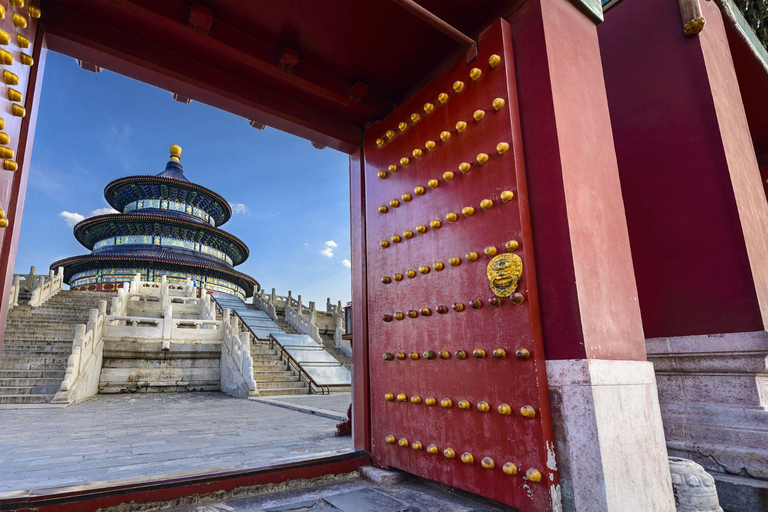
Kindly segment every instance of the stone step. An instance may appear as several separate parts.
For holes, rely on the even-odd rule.
[[[61,378],[22,378],[4,377],[0,374],[0,387],[39,387],[54,386],[59,387],[63,378],[63,374]]]
[[[154,393],[177,392],[202,391],[220,391],[220,381],[202,381],[180,382],[142,382],[136,383],[103,381],[99,383],[99,393],[107,394],[122,393]]]
[[[53,399],[54,395],[52,394],[48,395],[38,394],[24,394],[20,395],[0,395],[0,404],[41,404],[48,403]]]
[[[287,364],[281,361],[280,364],[254,364],[251,369],[255,372],[264,371],[278,370],[283,371],[288,371],[289,369]]]
[[[294,382],[298,381],[299,377],[294,373],[291,375],[267,376],[261,375],[258,376],[254,375],[254,378],[257,383],[279,383]]]
[[[16,350],[39,350],[41,351],[53,349],[59,350],[63,347],[67,347],[71,349],[72,345],[72,340],[67,341],[51,340],[26,340],[21,343],[13,342],[9,342],[6,340],[1,350],[11,349]]]
[[[277,377],[292,377],[296,376],[295,372],[291,370],[254,370],[253,373],[254,379]]]
[[[259,389],[259,392],[262,397],[274,396],[283,395],[292,395],[307,394],[309,393],[308,388],[285,388]]]
[[[293,381],[265,381],[257,380],[256,382],[259,389],[271,389],[280,388],[278,389],[306,388],[307,384],[297,378]]]
[[[66,359],[56,362],[26,361],[27,360],[8,362],[10,361],[0,360],[0,371],[11,370],[57,370],[62,371],[66,369]]]
[[[65,370],[0,370],[0,378],[7,379],[35,379],[39,378],[46,379],[59,379],[57,380],[62,381],[65,375]]]
[[[41,394],[55,394],[59,389],[60,383],[44,386],[0,386],[0,396],[5,395]]]
[[[2,357],[32,357],[36,358],[42,356],[55,355],[59,356],[66,355],[68,356],[71,352],[71,345],[62,344],[62,345],[53,347],[49,346],[36,346],[32,348],[21,348],[13,346],[4,346],[2,349]]]

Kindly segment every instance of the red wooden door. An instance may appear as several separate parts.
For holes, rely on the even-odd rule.
[[[558,488],[542,341],[536,295],[534,259],[520,139],[512,48],[507,24],[501,20],[480,36],[478,57],[468,64],[462,59],[410,98],[390,116],[367,130],[364,142],[367,240],[371,450],[375,464],[397,468],[507,503],[523,510],[550,510]]]

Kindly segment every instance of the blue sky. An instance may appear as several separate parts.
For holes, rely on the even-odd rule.
[[[264,288],[286,294],[289,289],[324,308],[326,297],[346,303],[350,298],[350,269],[348,156],[330,149],[316,150],[308,141],[268,128],[262,132],[250,127],[247,120],[194,101],[187,105],[174,101],[168,92],[107,71],[97,74],[81,70],[73,59],[50,52],[47,60],[15,272],[27,272],[31,264],[44,273],[56,259],[89,252],[74,239],[70,223],[109,207],[102,194],[106,183],[119,177],[135,174],[155,174],[162,171],[169,157],[168,146],[175,143],[183,146],[182,162],[187,179],[217,191],[231,203],[236,214],[223,228],[242,239],[250,248],[250,258],[236,269],[255,277]]]

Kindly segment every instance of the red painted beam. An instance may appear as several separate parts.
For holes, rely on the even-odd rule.
[[[75,486],[71,488],[50,490],[50,492],[41,491],[18,498],[0,500],[0,510],[14,510],[18,512],[87,512],[124,503],[143,503],[172,500],[188,496],[209,494],[219,491],[228,492],[241,487],[279,483],[297,479],[309,479],[326,475],[335,475],[357,471],[359,467],[371,463],[368,454],[363,452],[355,452],[349,454],[310,460],[298,463],[280,464],[265,468],[239,470],[168,479],[148,479],[142,482],[106,487]]]
[[[212,67],[192,54],[181,55],[125,32],[116,31],[113,26],[101,24],[62,8],[57,4],[46,4],[46,26],[49,48],[144,82],[160,87],[241,116],[348,153],[360,145],[362,131],[356,124],[265,89],[242,78]]]

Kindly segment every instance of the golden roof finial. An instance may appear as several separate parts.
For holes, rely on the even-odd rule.
[[[175,162],[180,162],[180,157],[182,152],[182,148],[178,145],[174,145],[176,144],[170,146],[170,159]]]

